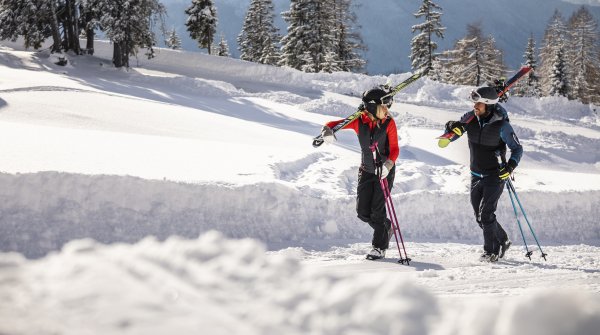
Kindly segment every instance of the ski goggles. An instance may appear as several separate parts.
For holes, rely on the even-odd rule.
[[[474,90],[474,91],[471,92],[470,97],[471,101],[475,103],[482,102],[480,103],[489,104],[494,104],[498,102],[498,97],[497,97],[494,99],[490,99],[482,97],[478,92]]]
[[[476,91],[472,91],[470,95],[470,97],[471,101],[476,102],[480,102],[480,99],[482,99],[481,95],[477,92]]]
[[[393,96],[385,96],[381,98],[381,100],[382,104],[386,106],[387,108],[391,108],[391,107],[393,103]]]

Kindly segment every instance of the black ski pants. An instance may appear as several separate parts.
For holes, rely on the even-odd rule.
[[[359,169],[358,180],[356,209],[358,218],[367,223],[374,229],[372,241],[373,247],[381,249],[388,249],[390,237],[393,233],[391,229],[391,222],[386,216],[386,205],[383,191],[382,191],[379,178],[376,174],[370,173]],[[393,167],[386,178],[391,192],[395,174],[395,167]]]
[[[487,253],[493,253],[498,255],[501,245],[508,240],[507,234],[497,220],[495,213],[498,201],[503,191],[505,184],[498,176],[493,175],[481,178],[472,175],[471,182],[471,203],[473,207],[477,221],[483,230],[484,244],[484,251]]]

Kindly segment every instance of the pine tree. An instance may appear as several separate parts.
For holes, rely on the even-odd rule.
[[[63,22],[63,31],[64,37],[63,42],[63,46],[65,50],[73,50],[76,54],[80,54],[79,33],[80,30],[79,25],[80,20],[79,17],[79,11],[76,7],[76,0],[64,0],[62,7],[59,2],[59,8],[58,12],[63,14],[59,16],[61,17]]]
[[[433,67],[433,62],[436,56],[435,51],[437,48],[437,43],[432,40],[433,35],[444,39],[444,32],[445,28],[441,26],[441,7],[430,0],[424,0],[418,11],[414,15],[416,18],[425,17],[425,22],[412,26],[412,32],[418,31],[421,32],[412,38],[411,45],[411,57],[413,71],[421,71],[427,68],[430,69]]]
[[[241,52],[240,59],[253,62],[275,65],[279,58],[278,42],[281,38],[278,33],[278,29],[274,26],[274,6],[271,0],[252,0],[247,12],[242,29],[237,39],[238,44],[238,48]]]
[[[333,51],[329,51],[325,56],[323,65],[321,71],[324,72],[330,73],[339,71],[343,71],[339,64],[340,62],[338,59],[338,55]]]
[[[282,38],[282,52],[279,64],[283,66],[287,66],[304,71],[318,72],[322,70],[323,65],[325,61],[325,55],[334,50],[335,36],[331,27],[335,27],[335,24],[331,1],[308,0],[291,0],[289,11],[282,13],[283,18],[289,25],[287,35]]]
[[[0,0],[0,39],[7,39],[15,41],[19,37],[24,37],[24,44],[26,48],[32,47],[38,50],[47,37],[53,37],[52,52],[60,52],[62,49],[62,43],[56,5],[55,1],[47,1],[25,0],[20,1],[8,0]]]
[[[217,12],[212,0],[192,0],[191,6],[186,9],[185,12],[188,16],[186,23],[187,28],[191,38],[197,41],[200,48],[206,48],[211,55],[211,45],[216,32],[217,18]]]
[[[550,96],[561,96],[568,97],[568,87],[566,67],[565,56],[565,52],[563,47],[561,45],[556,51],[552,60],[552,71],[549,77],[550,84],[549,91]]]
[[[591,101],[589,102],[596,104],[596,105],[600,105],[600,70],[599,66],[595,66],[591,68],[589,76],[591,79],[593,90],[591,97]],[[600,64],[600,52],[598,52],[597,55],[596,65]]]
[[[317,72],[316,69],[316,64],[314,63],[314,59],[311,54],[310,51],[306,51],[301,55],[302,65],[300,69],[301,71],[309,73],[313,73]]]
[[[536,73],[537,65],[536,57],[535,52],[536,48],[535,45],[535,41],[532,34],[528,40],[526,48],[523,56],[524,60],[523,66],[531,67],[532,70],[528,74],[526,80],[521,80],[516,83],[513,89],[513,94],[517,96],[536,97],[541,97],[541,92],[539,78]]]
[[[162,23],[166,11],[163,5],[157,0],[130,0],[126,3],[115,1],[105,1],[100,4],[103,15],[100,20],[100,24],[105,34],[113,43],[113,64],[117,67],[129,67],[129,55],[136,55],[138,48],[147,48],[146,56],[151,59],[154,55],[154,50],[153,48],[156,44],[156,38],[151,28],[159,19]]]
[[[101,4],[102,0],[80,0],[80,5],[79,7],[81,23],[80,25],[81,29],[85,34],[86,42],[86,46],[83,51],[88,54],[93,55],[94,53],[94,45],[95,31],[101,29],[100,22],[99,22],[102,15],[101,10]]]
[[[177,50],[181,49],[181,40],[178,35],[175,28],[172,28],[165,43],[166,46],[174,50]]]
[[[555,68],[556,62],[559,58],[564,63],[561,66],[560,71],[566,75],[567,70],[565,62],[564,55],[566,32],[566,26],[562,17],[562,14],[556,9],[546,28],[540,53],[541,64],[538,73],[540,77],[542,92],[543,95],[552,95],[556,92],[555,83],[556,70]],[[558,57],[559,52],[564,53]],[[562,83],[566,85],[566,82]]]
[[[594,79],[592,76],[596,71],[592,68],[598,68],[600,65],[596,62],[597,58],[599,37],[598,32],[598,23],[589,12],[586,7],[582,6],[579,10],[574,13],[569,20],[568,26],[569,46],[568,59],[572,69],[569,73],[569,82],[572,83],[570,94],[572,98],[581,100],[586,103],[590,102],[594,94]]]
[[[229,48],[228,44],[223,34],[221,34],[220,41],[217,48],[216,53],[218,56],[229,57],[230,57]]]
[[[334,54],[327,54],[325,60],[327,69],[322,70],[327,72],[336,71],[359,71],[363,69],[366,62],[359,53],[366,49],[359,31],[360,26],[358,24],[357,17],[352,8],[351,0],[333,0],[333,10],[335,26],[333,29],[334,35]],[[335,63],[334,68],[330,65]]]

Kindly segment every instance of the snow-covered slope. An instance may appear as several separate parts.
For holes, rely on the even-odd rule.
[[[530,248],[535,251],[532,262],[525,258],[521,238],[507,195],[500,200],[498,216],[515,243],[504,261],[493,266],[476,263],[481,236],[468,203],[468,151],[464,138],[442,151],[434,140],[447,120],[456,119],[471,106],[465,99],[470,89],[421,80],[398,95],[392,110],[399,126],[401,153],[393,195],[412,266],[397,265],[393,249],[387,262],[365,262],[371,229],[354,217],[356,171],[360,158],[353,132],[339,132],[338,144],[313,148],[310,141],[324,122],[353,113],[360,92],[389,78],[342,73],[309,74],[194,53],[160,50],[155,60],[138,59],[129,71],[114,69],[110,64],[111,46],[98,41],[96,56],[69,57],[70,66],[60,68],[46,52],[19,51],[18,44],[3,42],[0,48],[0,292],[0,334],[165,333],[283,333],[440,334],[467,333],[592,334],[599,321],[600,264],[598,260],[600,185],[600,121],[596,108],[556,98],[536,100],[512,98],[506,106],[526,152],[514,182],[549,260],[544,262],[529,235]],[[390,75],[391,82],[399,82],[409,74]]]

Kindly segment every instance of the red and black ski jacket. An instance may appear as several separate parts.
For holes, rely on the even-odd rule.
[[[396,122],[389,115],[384,121],[372,121],[367,115],[363,113],[360,118],[355,119],[342,129],[353,129],[357,134],[361,149],[361,169],[370,173],[375,173],[375,164],[370,146],[377,141],[378,150],[381,155],[377,158],[383,163],[388,159],[395,162],[399,155],[399,150]],[[343,121],[343,119],[329,122],[326,125],[331,128]]]

